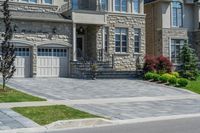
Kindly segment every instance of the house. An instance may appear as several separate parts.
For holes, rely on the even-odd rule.
[[[163,55],[170,58],[170,60],[175,64],[173,65],[178,65],[180,62],[180,51],[182,47],[186,41],[194,48],[195,48],[198,55],[200,58],[200,1],[196,0],[197,1],[189,0],[145,0],[145,4],[144,9],[146,16],[146,53],[149,55],[153,55],[157,56],[159,55]]]
[[[70,77],[71,73],[76,65],[82,63],[82,61],[87,59],[87,61],[94,60],[100,62],[112,64],[112,69],[115,71],[136,71],[136,63],[138,58],[143,58],[145,54],[145,25],[144,4],[143,0],[10,0],[10,9],[12,14],[13,22],[14,36],[12,41],[16,48],[16,53],[17,57],[16,62],[16,77]],[[3,29],[3,25],[1,21],[1,29],[1,33]],[[1,13],[1,18],[3,17]]]

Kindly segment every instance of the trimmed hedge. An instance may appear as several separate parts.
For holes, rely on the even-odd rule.
[[[168,80],[169,84],[174,85],[178,84],[177,83],[177,78],[176,77],[172,77]]]
[[[180,78],[179,80],[178,78],[178,85],[181,87],[186,87],[188,85],[189,81],[188,80],[184,78]]]
[[[153,75],[153,80],[155,81],[159,81],[160,75],[155,73]]]
[[[144,77],[146,80],[150,80],[153,79],[154,73],[150,72],[149,72],[145,74]]]

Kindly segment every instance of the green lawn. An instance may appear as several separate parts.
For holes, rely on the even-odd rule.
[[[13,110],[32,120],[41,125],[44,125],[49,124],[56,121],[61,120],[79,119],[90,118],[95,118],[99,117],[88,113],[77,110],[63,105],[56,105],[54,106],[50,106],[32,107],[21,107],[13,108]]]
[[[3,92],[2,87],[0,84],[0,103],[7,102],[23,102],[38,101],[45,101],[45,99],[40,98],[33,96],[32,96],[28,94],[26,94],[22,92],[12,89],[8,87],[7,87],[5,92],[4,90]]]
[[[196,81],[189,81],[189,83],[186,87],[186,89],[194,92],[200,94],[200,75]]]

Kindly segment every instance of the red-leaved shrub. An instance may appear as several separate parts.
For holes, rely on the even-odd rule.
[[[158,58],[157,56],[157,62],[156,69],[158,73],[171,73],[172,71],[172,66],[173,66],[171,62],[168,58],[163,56],[159,56]]]
[[[150,55],[146,55],[144,59],[145,59],[143,71],[145,72],[143,73],[151,72],[155,72],[156,71],[156,67],[157,61],[155,57]]]
[[[144,73],[151,72],[165,73],[169,73],[172,72],[172,66],[173,66],[171,62],[167,57],[161,56],[157,57],[148,55],[146,56],[145,57],[144,67],[143,69]]]

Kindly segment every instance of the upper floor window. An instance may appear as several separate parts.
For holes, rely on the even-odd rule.
[[[127,52],[127,47],[128,41],[127,43],[128,37],[128,29],[126,28],[116,28],[115,31],[115,52],[124,52],[122,53]]]
[[[101,0],[101,4],[99,5],[101,5],[101,9],[104,10],[108,11],[106,10],[108,10],[108,0]]]
[[[127,12],[127,0],[115,0],[115,11],[123,12]]]
[[[135,13],[139,13],[140,1],[141,0],[133,0],[132,6],[134,14]]]
[[[182,3],[177,1],[173,1],[172,4],[172,16],[173,26],[176,27],[182,27],[183,25],[183,7]]]
[[[37,3],[37,0],[21,0],[21,2],[33,3]]]
[[[53,4],[53,0],[43,0],[44,4]]]

